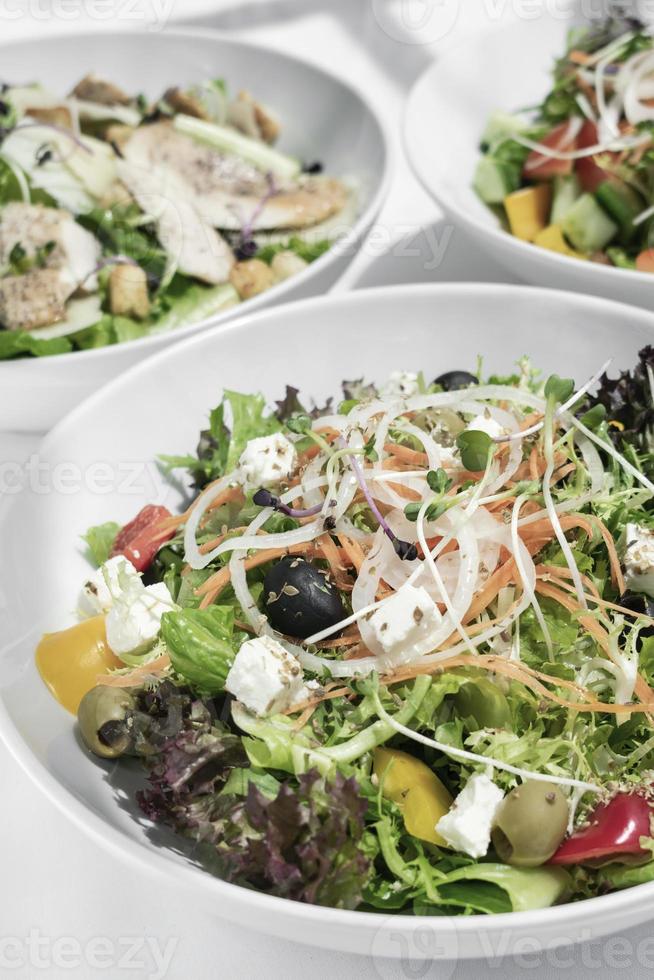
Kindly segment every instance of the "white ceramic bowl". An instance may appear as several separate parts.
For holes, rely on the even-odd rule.
[[[389,143],[382,124],[363,95],[338,78],[302,60],[249,42],[238,41],[207,29],[178,29],[159,33],[97,33],[25,41],[0,46],[2,78],[16,83],[41,80],[56,92],[66,93],[88,70],[117,81],[128,91],[141,91],[154,98],[172,84],[189,84],[213,77],[225,77],[231,92],[245,88],[267,100],[283,122],[280,148],[308,161],[321,160],[329,174],[355,177],[360,187],[359,217],[348,238],[297,275],[244,304],[211,318],[165,334],[101,349],[51,357],[0,362],[0,429],[44,432],[76,404],[137,361],[184,336],[260,308],[296,298],[323,294],[337,281],[357,251],[357,246],[379,211],[389,179]]]
[[[555,58],[563,54],[575,6],[574,0],[563,0],[555,5],[546,4],[535,15],[481,32],[439,58],[422,74],[413,87],[406,106],[404,124],[405,145],[414,173],[451,220],[463,226],[513,275],[535,284],[584,292],[654,309],[654,275],[569,258],[522,241],[505,231],[492,211],[479,199],[471,184],[479,156],[479,143],[489,117],[495,110],[516,111],[521,107],[539,104],[552,86],[551,71]]]
[[[507,916],[427,919],[341,911],[298,904],[229,885],[196,868],[172,850],[157,845],[138,821],[130,794],[143,777],[139,770],[94,761],[77,743],[72,717],[53,700],[35,671],[33,656],[39,632],[71,624],[78,589],[88,568],[81,552],[80,534],[92,523],[130,518],[147,500],[175,506],[181,501],[180,487],[170,487],[154,467],[146,468],[158,452],[188,452],[225,386],[246,391],[261,390],[271,402],[289,382],[319,400],[338,393],[342,376],[384,380],[392,369],[420,367],[429,378],[452,368],[469,368],[482,353],[487,372],[505,371],[526,351],[545,372],[560,371],[584,381],[611,354],[615,370],[633,365],[639,348],[654,341],[654,318],[643,311],[579,295],[503,285],[454,284],[380,289],[305,301],[244,318],[221,329],[212,329],[156,355],[87,400],[54,429],[43,443],[32,486],[14,495],[0,534],[0,638],[10,646],[0,653],[0,735],[30,776],[77,825],[133,868],[164,875],[215,915],[277,935],[338,950],[384,956],[462,958],[510,952],[518,939],[549,945],[600,935],[648,919],[654,898],[654,884],[568,906]]]

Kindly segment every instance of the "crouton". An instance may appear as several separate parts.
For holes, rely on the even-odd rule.
[[[255,258],[249,260],[238,262],[232,268],[230,274],[230,281],[243,301],[248,299],[272,287],[275,283],[275,278],[271,269],[266,263]]]
[[[150,308],[150,302],[148,294],[146,273],[142,268],[129,264],[121,264],[113,267],[109,279],[109,301],[112,314],[140,319],[144,319],[148,316]]]

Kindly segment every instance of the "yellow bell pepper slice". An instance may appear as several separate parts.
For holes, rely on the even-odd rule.
[[[44,635],[37,648],[36,655],[36,666],[43,680],[54,697],[69,711],[76,714],[82,697],[97,684],[97,676],[124,665],[114,656],[107,643],[104,616],[95,616],[65,630]]]
[[[522,240],[532,242],[537,234],[547,226],[551,207],[551,187],[547,184],[540,184],[534,186],[521,189],[510,194],[504,199],[504,203],[511,232],[516,237]]]
[[[586,260],[586,256],[582,253],[575,250],[568,244],[559,225],[549,225],[535,235],[534,244],[540,247],[565,255],[579,259]]]
[[[379,747],[374,751],[373,771],[380,781],[383,795],[398,804],[402,811],[406,830],[416,838],[442,846],[447,846],[446,842],[435,830],[436,824],[444,814],[448,812],[453,801],[452,796],[435,774],[425,763],[400,750]]]

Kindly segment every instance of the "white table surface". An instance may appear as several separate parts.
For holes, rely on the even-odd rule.
[[[487,970],[505,978],[576,976],[599,978],[652,976],[654,949],[647,926],[608,940],[554,953],[523,952],[486,962],[414,965],[342,955],[268,938],[181,906],[173,888],[133,873],[85,838],[34,788],[24,771],[0,748],[0,784],[2,791],[0,918],[0,977],[100,978],[202,980],[216,976],[238,980],[254,977],[290,980],[305,978],[452,978],[474,980]],[[164,29],[179,20],[208,24],[294,52],[332,69],[338,63],[344,75],[371,93],[393,128],[398,156],[395,183],[374,235],[339,288],[414,281],[507,279],[460,231],[447,225],[411,176],[401,150],[400,117],[402,102],[413,80],[439,51],[464,41],[468,31],[521,14],[521,4],[465,0],[267,0],[247,3],[195,0],[0,0],[0,40],[6,40],[39,34],[114,27]],[[38,437],[0,432],[0,462],[23,460],[38,447]]]

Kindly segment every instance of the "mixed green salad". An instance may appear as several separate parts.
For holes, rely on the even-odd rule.
[[[94,75],[86,75],[65,98],[35,84],[0,88],[0,359],[57,354],[133,340],[198,321],[255,296],[302,271],[354,222],[356,207],[355,186],[323,174],[320,161],[302,161],[273,148],[280,132],[280,122],[245,90],[232,96],[221,78],[188,87],[171,87],[153,102]]]
[[[650,30],[634,19],[614,19],[571,32],[565,54],[554,64],[554,85],[541,104],[510,115],[500,111],[490,119],[481,142],[482,156],[475,171],[474,186],[482,200],[491,207],[514,236],[559,254],[641,272],[654,272],[654,41]]]
[[[287,898],[341,908],[437,915],[511,912],[575,901],[654,879],[654,348],[646,347],[633,370],[610,379],[606,365],[578,389],[568,378],[541,377],[525,357],[507,378],[451,370],[431,381],[420,374],[396,372],[380,387],[359,380],[344,382],[342,400],[310,408],[291,387],[271,411],[262,396],[225,391],[192,455],[161,458],[165,467],[188,471],[193,491],[188,508],[177,516],[152,503],[123,528],[111,522],[90,529],[85,540],[97,569],[82,587],[77,626],[44,637],[37,652],[37,667],[54,696],[77,715],[82,743],[101,759],[145,767],[147,778],[137,800],[147,820],[168,825],[192,842],[192,857],[225,880]]]

